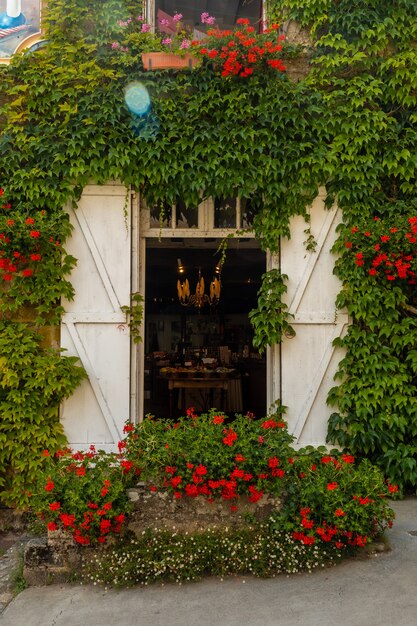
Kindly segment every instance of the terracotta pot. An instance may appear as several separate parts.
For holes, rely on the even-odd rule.
[[[151,52],[149,53],[142,53],[142,60],[145,70],[179,69],[191,68],[197,65],[198,59],[186,53],[184,56],[179,56],[175,54],[162,52]]]

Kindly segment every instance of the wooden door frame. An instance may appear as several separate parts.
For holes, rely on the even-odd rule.
[[[149,229],[149,217],[140,202],[139,194],[132,193],[132,292],[139,292],[146,299],[146,245],[147,239],[158,237],[165,238],[177,237],[201,239],[208,238],[222,239],[231,233],[236,233],[238,229],[215,229],[204,219],[205,230],[185,229]],[[140,332],[143,341],[138,344],[132,344],[131,369],[131,421],[135,423],[142,421],[144,417],[144,378],[145,346],[144,342],[146,322],[146,311],[145,304]],[[280,396],[280,346],[276,345],[266,350],[266,400],[267,410]],[[266,271],[279,267],[279,255],[266,251]],[[209,202],[205,200],[202,204],[207,207]],[[256,239],[255,235],[249,234],[251,238]]]

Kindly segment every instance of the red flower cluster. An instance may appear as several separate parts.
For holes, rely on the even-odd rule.
[[[29,278],[36,272],[46,247],[53,245],[54,249],[59,244],[53,237],[49,237],[41,229],[41,220],[45,217],[45,212],[41,211],[36,219],[31,216],[25,218],[20,214],[13,212],[14,219],[0,215],[0,279],[10,282],[17,278]],[[10,208],[9,204],[1,208]]]
[[[46,463],[52,463],[51,469],[56,470],[56,464],[59,464],[59,471],[45,479],[42,490],[49,495],[42,496],[43,508],[37,509],[40,515],[47,523],[48,531],[55,531],[61,529],[70,533],[75,541],[81,545],[89,545],[95,542],[104,543],[110,534],[119,534],[126,515],[120,511],[120,504],[117,500],[120,490],[120,484],[112,484],[113,480],[103,478],[100,483],[92,482],[95,469],[103,461],[93,445],[87,452],[73,451],[69,448],[57,450],[53,456],[45,449],[42,454]],[[122,474],[128,473],[133,467],[133,462],[114,455],[114,464],[112,468],[116,473],[118,464]],[[69,486],[72,495],[67,499]],[[78,493],[79,497],[74,497],[74,493]]]
[[[235,457],[235,465],[228,477],[214,479],[210,477],[209,470],[203,463],[197,464],[187,461],[181,474],[175,466],[165,466],[165,476],[162,483],[164,488],[173,489],[175,499],[181,499],[184,495],[193,498],[201,495],[212,501],[217,495],[226,500],[238,498],[240,493],[247,493],[249,502],[257,502],[264,494],[264,488],[259,486],[259,481],[268,481],[276,479],[282,479],[285,475],[285,470],[279,466],[281,460],[276,456],[268,458],[266,471],[256,476],[241,465],[248,460],[239,452]],[[224,445],[232,445],[237,439],[236,433],[231,429],[224,429],[225,436],[223,439]],[[156,492],[158,487],[151,485],[150,490]]]
[[[213,63],[215,69],[219,71],[223,77],[236,76],[246,78],[253,74],[255,68],[265,70],[268,66],[279,72],[285,72],[285,67],[281,57],[283,35],[276,35],[280,25],[275,24],[260,34],[255,33],[255,29],[245,17],[237,20],[238,27],[234,30],[224,30],[214,29],[207,31],[207,37],[201,42],[196,41],[191,44],[198,49],[199,53]]]
[[[228,446],[232,446],[233,444],[237,439],[237,434],[231,429],[224,429],[223,433],[226,435],[223,439],[223,444]]]
[[[295,540],[299,541],[305,545],[311,545],[315,543],[318,538],[327,543],[334,542],[336,548],[341,549],[347,546],[355,547],[364,547],[367,543],[368,539],[366,535],[361,535],[352,531],[347,531],[338,527],[336,524],[332,525],[324,521],[319,525],[311,518],[312,512],[310,507],[306,507],[300,509],[302,531],[293,531],[292,535]],[[334,515],[339,518],[345,517],[346,514],[341,508],[335,510]],[[309,531],[307,535],[304,531]]]
[[[399,222],[387,224],[378,218],[374,218],[374,223],[372,229],[361,231],[356,225],[350,229],[351,235],[344,245],[354,254],[355,264],[359,267],[364,267],[368,275],[388,281],[403,281],[409,285],[415,285],[417,273],[417,216],[411,216]]]

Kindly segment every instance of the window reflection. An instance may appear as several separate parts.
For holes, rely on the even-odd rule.
[[[179,200],[176,205],[176,228],[198,228],[198,207],[186,207],[183,201]]]
[[[262,14],[262,0],[155,0],[155,17],[160,10],[173,17],[175,13],[180,13],[183,15],[182,24],[192,30],[206,32],[206,27],[201,21],[201,14],[205,12],[216,18],[215,25],[222,29],[233,28],[238,18],[248,18],[253,26],[261,21]],[[196,32],[194,37],[198,39],[198,32]]]
[[[172,209],[171,204],[165,203],[163,204],[155,204],[150,207],[150,228],[172,228]]]
[[[216,198],[214,202],[214,224],[215,228],[236,228],[236,198],[232,198]]]
[[[253,226],[254,218],[256,214],[256,208],[253,202],[247,199],[243,198],[241,200],[241,224],[242,228],[247,228]]]
[[[150,228],[177,228],[181,229],[194,228],[198,228],[198,207],[187,207],[183,201],[179,200],[174,206],[167,203],[152,205],[150,209]]]

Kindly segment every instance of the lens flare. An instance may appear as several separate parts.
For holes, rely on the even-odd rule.
[[[147,114],[151,107],[150,97],[147,89],[140,81],[135,81],[126,86],[124,96],[126,105],[130,112],[137,116],[141,117]]]

